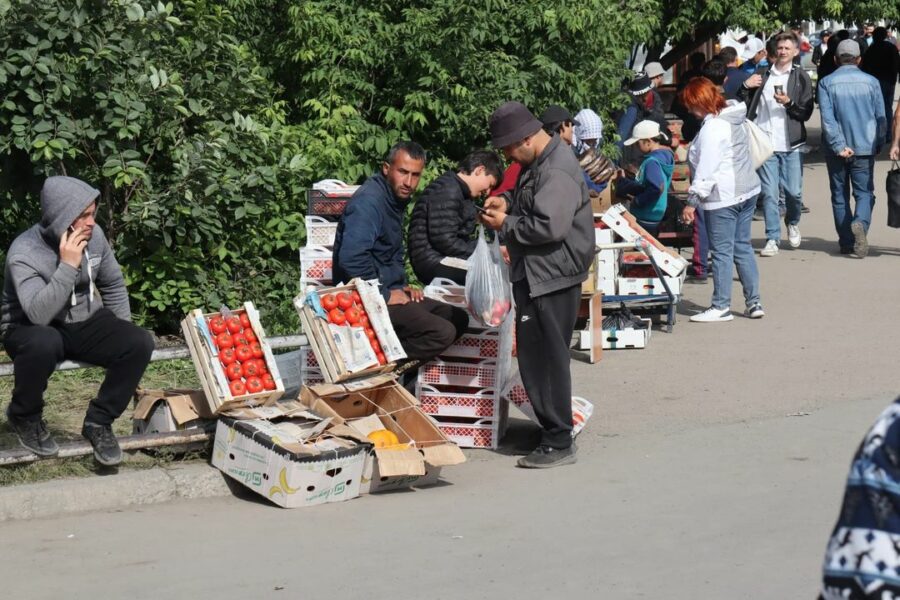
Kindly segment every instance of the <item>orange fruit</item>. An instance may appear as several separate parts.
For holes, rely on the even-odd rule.
[[[368,439],[374,443],[375,447],[380,449],[398,445],[399,441],[398,437],[392,432],[386,429],[379,430],[375,430],[368,434]]]

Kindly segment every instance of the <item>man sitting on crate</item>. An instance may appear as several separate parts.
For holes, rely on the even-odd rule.
[[[573,422],[569,347],[581,297],[581,283],[586,280],[594,254],[595,241],[591,205],[581,167],[570,148],[555,134],[551,137],[528,109],[519,102],[506,102],[489,117],[492,145],[501,149],[506,157],[521,164],[522,170],[513,191],[486,201],[482,222],[503,234],[510,257],[509,273],[516,306],[516,333],[519,368],[524,386],[543,430],[540,445],[529,455],[520,459],[517,465],[528,468],[545,468],[574,463],[576,459],[572,438]]]
[[[97,462],[109,466],[122,462],[121,450],[111,428],[113,421],[125,410],[149,362],[154,346],[153,337],[146,331],[132,324],[128,296],[121,271],[102,230],[95,223],[99,191],[81,180],[69,177],[56,176],[46,179],[41,192],[42,220],[15,239],[7,254],[2,298],[0,328],[5,349],[14,361],[15,378],[11,401],[6,411],[8,423],[24,447],[43,457],[55,456],[60,450],[42,419],[43,394],[58,362],[68,358],[107,368],[106,376],[95,399],[89,403],[81,434],[91,442]]]
[[[421,290],[408,288],[406,279],[403,222],[407,205],[416,189],[426,161],[425,150],[416,142],[404,141],[393,145],[379,173],[374,174],[352,196],[338,224],[333,251],[333,278],[335,282],[347,282],[353,278],[378,279],[394,329],[409,359],[426,363],[443,352],[465,332],[469,317],[464,310],[424,297]]]

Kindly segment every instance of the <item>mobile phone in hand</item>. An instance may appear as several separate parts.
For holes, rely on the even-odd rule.
[[[483,207],[476,204],[474,205],[476,209],[476,210],[480,212],[482,214],[486,214],[487,212],[487,210]]]

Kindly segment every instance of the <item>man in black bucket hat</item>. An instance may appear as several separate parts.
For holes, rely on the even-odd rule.
[[[492,143],[505,157],[521,164],[522,171],[512,191],[487,200],[483,222],[503,235],[510,257],[510,274],[516,306],[516,328],[519,368],[523,383],[543,431],[540,444],[532,453],[518,461],[519,467],[544,468],[574,463],[576,459],[572,437],[571,382],[569,347],[579,306],[582,282],[586,279],[594,254],[593,220],[588,192],[581,167],[568,145],[562,142],[558,134],[550,135],[542,129],[542,123],[520,102],[506,102],[489,117]]]

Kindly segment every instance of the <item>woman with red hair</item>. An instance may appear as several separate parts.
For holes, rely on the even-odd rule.
[[[765,315],[760,301],[758,272],[751,242],[750,228],[757,197],[762,188],[750,157],[748,132],[746,126],[746,107],[743,103],[729,106],[715,84],[702,76],[690,81],[680,93],[680,100],[689,112],[703,123],[691,145],[688,157],[691,166],[692,180],[682,218],[687,223],[693,223],[695,211],[702,209],[712,255],[711,266],[714,285],[711,307],[691,317],[693,322],[719,322],[733,320],[730,310],[733,266],[736,266],[743,289],[746,306],[745,317],[760,318]]]

